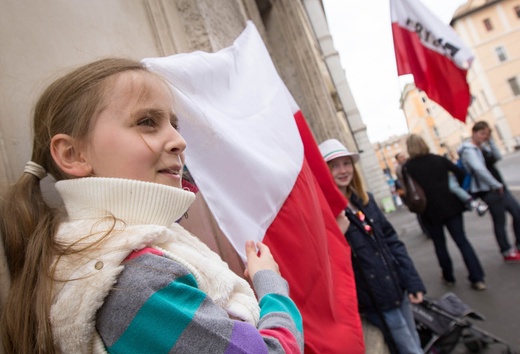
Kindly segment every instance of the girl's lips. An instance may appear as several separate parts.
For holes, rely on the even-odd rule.
[[[164,170],[159,170],[159,173],[169,174],[178,175],[179,173],[180,172],[168,169],[162,169]]]
[[[182,167],[173,166],[165,169],[162,169],[157,172],[162,173],[170,174],[179,175],[182,168]]]

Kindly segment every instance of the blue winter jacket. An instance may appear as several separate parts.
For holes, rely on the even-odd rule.
[[[372,236],[367,233],[358,217],[347,207],[346,214],[351,223],[345,235],[352,250],[352,264],[354,269],[360,313],[367,312],[386,311],[400,306],[405,292],[412,293],[421,292],[425,293],[426,289],[409,255],[403,242],[399,240],[396,231],[386,218],[374,200],[373,195],[369,193],[369,202],[365,207],[357,195],[353,194],[349,201],[366,215],[366,219],[373,231]]]

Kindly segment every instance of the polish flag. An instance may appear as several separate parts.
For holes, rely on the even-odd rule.
[[[451,26],[445,25],[436,17],[418,0],[390,0],[393,37],[397,65],[398,75],[413,74],[416,87],[424,91],[430,99],[436,102],[455,118],[465,122],[471,97],[466,75],[473,59],[472,53],[461,40]]]
[[[220,227],[240,256],[245,260],[244,246],[247,239],[265,242],[269,246],[280,268],[281,274],[289,283],[291,296],[300,310],[304,319],[305,353],[364,353],[364,345],[353,274],[350,261],[350,249],[334,218],[345,208],[347,202],[337,189],[303,116],[288,90],[278,75],[260,36],[252,22],[248,22],[244,31],[231,46],[215,53],[198,52],[143,60],[146,65],[166,78],[172,86],[176,100],[175,110],[179,118],[181,133],[187,142],[186,163],[192,176]]]

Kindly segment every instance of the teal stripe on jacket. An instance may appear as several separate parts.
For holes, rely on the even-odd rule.
[[[136,354],[149,352],[158,353],[169,353],[182,333],[189,324],[193,318],[195,313],[205,298],[205,294],[201,292],[195,296],[191,289],[198,288],[195,278],[190,274],[177,279],[164,288],[156,292],[145,302],[121,337],[112,346],[107,349],[109,353],[121,353]],[[167,298],[175,299],[176,303],[182,303],[187,305],[181,309],[175,306],[165,307],[164,303]],[[158,318],[163,318],[163,321],[150,321]]]
[[[269,293],[262,297],[260,304],[261,311],[260,314],[260,318],[261,318],[270,313],[277,312],[283,312],[289,314],[293,320],[295,324],[298,331],[303,332],[303,327],[302,318],[300,313],[298,309],[294,303],[291,299],[285,296],[272,293]]]

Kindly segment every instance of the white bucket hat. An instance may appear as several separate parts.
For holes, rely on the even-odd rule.
[[[319,144],[319,149],[323,158],[327,162],[336,158],[346,156],[351,156],[354,163],[359,161],[359,154],[354,152],[350,152],[341,142],[336,139],[329,139]]]

